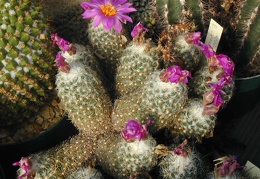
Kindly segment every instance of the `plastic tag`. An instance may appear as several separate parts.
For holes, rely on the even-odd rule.
[[[223,30],[223,27],[216,22],[215,20],[211,19],[210,22],[209,28],[207,34],[205,42],[205,44],[211,45],[212,47],[215,51],[216,52],[218,47],[219,41],[220,41]]]
[[[245,166],[246,166],[245,170],[252,176],[255,177],[258,176],[256,177],[260,177],[260,169],[252,163],[249,161],[247,161]]]

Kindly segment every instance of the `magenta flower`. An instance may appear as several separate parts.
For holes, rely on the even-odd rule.
[[[56,63],[60,70],[66,73],[68,73],[70,70],[70,66],[69,65],[65,60],[65,59],[61,54],[61,52],[58,52],[56,56]]]
[[[217,55],[217,58],[219,62],[219,65],[223,67],[225,74],[231,77],[233,76],[234,69],[234,65],[235,66],[233,61],[226,55],[222,54],[218,54],[220,55]]]
[[[59,37],[57,33],[53,34],[51,34],[52,43],[53,47],[56,43],[60,49],[61,50],[64,52],[70,50],[71,48],[71,44],[67,41],[62,38]]]
[[[222,161],[221,160],[222,164],[218,169],[218,175],[222,177],[230,176],[234,173],[236,169],[240,168],[244,168],[244,166],[241,166],[237,161],[237,160],[236,156],[231,156],[229,157],[224,157]]]
[[[136,9],[132,7],[129,7],[133,4],[129,3],[126,3],[127,0],[90,0],[89,2],[85,2],[81,3],[81,6],[85,11],[82,15],[84,19],[89,18],[94,18],[93,23],[94,27],[97,27],[101,22],[106,31],[110,31],[112,27],[113,28],[114,28],[116,32],[120,33],[122,29],[122,24],[120,23],[126,23],[126,21],[132,22],[132,19],[128,16],[124,14],[136,11]]]
[[[209,84],[213,89],[211,90],[214,96],[213,104],[216,106],[219,106],[223,104],[222,94],[226,94],[225,93],[222,89],[224,84],[225,84],[225,81],[220,80],[217,84],[209,83]]]
[[[22,157],[21,160],[12,164],[14,166],[18,166],[26,172],[20,176],[18,176],[18,179],[24,179],[29,178],[30,174],[30,169],[32,168],[32,164],[30,159],[27,157]]]
[[[148,32],[148,29],[143,26],[143,23],[142,25],[139,21],[139,23],[135,25],[131,33],[131,35],[133,38],[137,36],[138,35],[142,34],[144,30],[145,31]]]
[[[209,45],[205,44],[201,42],[199,42],[196,46],[199,48],[206,57],[206,58],[210,58],[214,56],[215,54],[215,52],[213,48]]]
[[[185,40],[186,40],[187,43],[192,44],[199,44],[200,42],[201,36],[201,32],[192,32],[188,34]]]
[[[183,144],[181,144],[175,148],[174,148],[173,152],[177,155],[180,155],[184,157],[188,155],[187,150],[186,151],[185,147],[187,144],[187,140],[185,140],[181,143]]]
[[[61,55],[61,52],[58,52],[56,56],[56,63],[58,67],[64,66],[68,63],[64,60],[66,59]]]
[[[147,127],[151,122],[151,120],[148,121],[146,125],[142,125],[138,122],[135,120],[129,120],[126,125],[126,129],[125,130],[121,132],[122,137],[128,142],[132,142],[138,139],[139,141],[146,138],[149,133],[148,132]]]
[[[191,73],[190,72],[186,70],[182,70],[180,66],[176,65],[174,65],[170,67],[160,74],[162,75],[160,76],[162,81],[166,82],[170,81],[168,82],[175,83],[182,82],[186,84],[188,81],[188,77],[191,77]]]

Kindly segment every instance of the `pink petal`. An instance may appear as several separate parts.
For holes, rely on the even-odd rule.
[[[118,18],[124,23],[127,21],[132,23],[133,22],[131,17],[127,16],[128,15],[118,14]]]
[[[114,25],[114,18],[108,17],[104,17],[103,20],[103,24],[104,28],[108,31],[110,31],[112,26]]]
[[[84,19],[88,18],[92,18],[96,16],[97,14],[97,10],[96,9],[93,9],[85,11],[82,15]]]
[[[114,28],[116,32],[120,33],[122,29],[122,25],[120,21],[117,19],[115,19]]]
[[[93,21],[93,26],[96,27],[99,25],[102,19],[102,16],[96,16]]]
[[[111,4],[115,6],[121,5],[125,3],[127,0],[111,0]]]
[[[81,6],[84,10],[88,10],[89,9],[89,5],[88,7],[87,2],[83,2],[80,4]]]

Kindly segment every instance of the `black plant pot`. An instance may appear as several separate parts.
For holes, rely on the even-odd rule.
[[[236,89],[232,98],[225,108],[218,114],[218,118],[216,127],[214,137],[219,149],[226,153],[237,155],[239,163],[243,165],[249,160],[257,166],[260,167],[260,157],[259,153],[260,149],[260,141],[259,143],[260,135],[260,75],[252,77],[236,79],[235,82]]]
[[[5,177],[9,179],[15,179],[16,177],[16,172],[18,168],[19,167],[12,166],[12,162],[13,163],[20,160],[22,156],[29,156],[30,154],[44,150],[54,146],[69,138],[69,137],[78,133],[77,129],[73,125],[70,120],[68,120],[67,116],[63,116],[61,120],[51,128],[45,131],[39,135],[31,139],[25,140],[19,143],[0,145],[0,163],[4,172]],[[0,179],[2,179],[1,176]]]

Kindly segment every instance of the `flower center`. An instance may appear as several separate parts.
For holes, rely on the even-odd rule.
[[[106,16],[113,16],[117,14],[117,11],[115,7],[111,4],[104,4],[100,6],[102,13]]]

